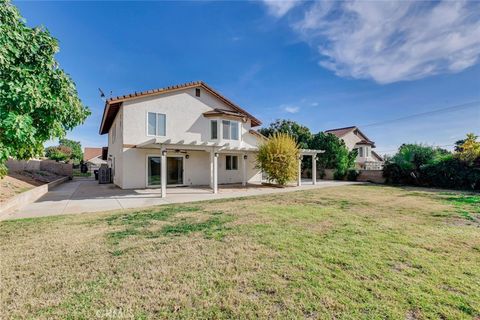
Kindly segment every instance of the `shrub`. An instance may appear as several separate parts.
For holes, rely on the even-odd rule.
[[[50,146],[52,147],[47,147],[45,150],[45,156],[52,160],[61,161],[65,161],[70,159],[72,153],[71,148],[64,146]]]
[[[427,146],[412,144],[405,144],[400,147],[398,152],[391,159],[387,160],[384,166],[383,173],[388,183],[416,185],[420,186],[457,189],[463,189],[480,190],[480,166],[476,166],[471,157],[464,159],[458,155],[463,149],[455,154],[455,155],[445,150]]]
[[[285,133],[274,133],[267,141],[259,146],[259,151],[257,155],[257,167],[263,171],[269,181],[274,181],[280,185],[284,185],[290,181],[295,180],[298,174],[298,167],[299,149],[294,139],[289,135]]]
[[[349,169],[347,173],[346,177],[348,181],[356,181],[359,175],[360,175],[360,171],[355,169]]]
[[[327,168],[331,169],[335,169],[334,175],[334,179],[339,180],[343,180],[347,174],[348,169],[353,168],[357,154],[356,150],[349,151],[344,142],[339,138],[332,134],[327,134],[320,132],[314,136],[310,145],[310,149],[316,149],[325,150],[325,152],[318,155],[318,159],[317,163],[319,168],[323,169]]]

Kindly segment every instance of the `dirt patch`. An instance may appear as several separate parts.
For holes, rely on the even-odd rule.
[[[0,203],[4,202],[18,194],[29,190],[33,188],[53,181],[62,177],[49,172],[43,171],[23,171],[21,172],[13,172],[8,175],[2,179],[0,179]]]

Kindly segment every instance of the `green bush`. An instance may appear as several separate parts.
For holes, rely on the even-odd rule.
[[[349,169],[347,173],[346,177],[348,181],[356,181],[359,175],[360,175],[360,171],[355,169]]]
[[[471,162],[464,161],[460,157],[442,149],[422,145],[410,144],[405,144],[400,147],[398,152],[391,159],[387,160],[384,166],[383,174],[388,183],[414,185],[418,186],[469,190],[480,190],[480,167]]]

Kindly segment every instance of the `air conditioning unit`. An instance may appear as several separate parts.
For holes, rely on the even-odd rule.
[[[101,165],[98,171],[98,178],[99,184],[107,184],[112,182],[111,179],[111,169],[105,164],[101,164]]]

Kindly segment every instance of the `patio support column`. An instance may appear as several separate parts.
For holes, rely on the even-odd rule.
[[[248,158],[246,154],[244,155],[243,156],[243,160],[242,165],[243,163],[242,174],[242,186],[244,186],[245,187],[247,183],[247,167],[246,162],[247,164],[247,158]]]
[[[166,150],[162,150],[161,155],[161,197],[164,198],[166,197],[166,188],[167,180],[166,178],[167,174],[167,170],[166,166],[167,166],[166,156],[167,152]]]
[[[301,186],[301,168],[302,160],[302,156],[300,155],[298,159],[298,173],[297,186]]]
[[[213,188],[213,193],[216,194],[218,193],[218,153],[214,152],[213,161],[213,185],[212,190]]]
[[[315,185],[317,184],[317,176],[316,178],[317,172],[316,174],[317,168],[317,163],[316,158],[317,160],[316,154],[314,155],[312,155],[312,184]]]

